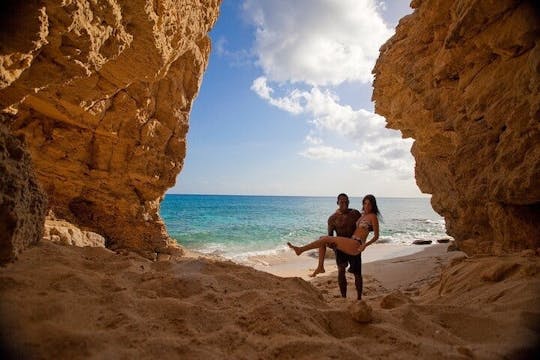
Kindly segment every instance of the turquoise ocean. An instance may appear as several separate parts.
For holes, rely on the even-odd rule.
[[[287,249],[286,242],[290,241],[296,244],[306,244],[327,233],[327,218],[337,209],[336,197],[270,196],[211,195],[187,195],[167,194],[161,204],[160,212],[169,233],[177,242],[187,249],[203,253],[219,255],[235,261],[242,261],[251,256],[260,255],[273,255]],[[377,198],[382,217],[379,243],[410,245],[416,239],[436,240],[442,238],[447,238],[444,219],[431,209],[430,198]],[[361,209],[361,198],[350,197],[350,208]]]

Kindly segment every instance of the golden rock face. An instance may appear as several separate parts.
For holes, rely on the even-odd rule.
[[[64,2],[46,1],[10,5],[10,21],[2,26],[0,56],[0,107],[8,117],[3,121],[14,135],[24,135],[38,180],[50,199],[49,206],[55,216],[105,236],[109,246],[152,252],[170,250],[172,243],[158,214],[160,199],[168,188],[172,186],[183,165],[189,113],[206,67],[210,50],[209,31],[217,19],[220,0],[163,0],[150,2],[140,0],[97,2],[74,0]]]
[[[412,152],[416,160],[416,179],[421,191],[432,194],[432,204],[435,210],[445,217],[448,233],[454,236],[460,248],[470,254],[481,253],[500,254],[540,246],[540,13],[531,2],[501,1],[491,2],[470,0],[454,2],[439,0],[412,1],[415,12],[401,20],[396,33],[381,49],[380,56],[374,69],[375,77],[373,98],[376,103],[376,112],[386,117],[389,128],[402,130],[403,136],[415,138]]]

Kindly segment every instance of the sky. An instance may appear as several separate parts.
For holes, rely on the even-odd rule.
[[[385,118],[375,114],[371,99],[373,76],[371,72],[378,56],[380,46],[391,37],[400,18],[412,12],[408,0],[223,0],[219,18],[211,33],[212,49],[200,91],[191,111],[185,162],[174,186],[166,193],[189,194],[219,194],[331,196],[344,192],[352,196],[362,196],[369,193],[383,197],[422,197],[414,178],[414,159],[410,153],[412,139],[402,139],[400,131],[385,129]]]

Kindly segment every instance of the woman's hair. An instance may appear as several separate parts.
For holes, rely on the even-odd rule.
[[[378,208],[377,204],[376,199],[374,196],[374,195],[369,194],[365,196],[362,201],[362,203],[363,205],[366,200],[369,200],[372,206],[373,212],[374,213],[378,216],[376,217],[380,217],[382,216]]]

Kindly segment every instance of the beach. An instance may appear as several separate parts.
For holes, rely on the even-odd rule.
[[[310,275],[317,265],[318,258],[318,254],[317,250],[309,251],[297,257],[292,250],[288,249],[273,255],[265,255],[249,257],[244,263],[258,270],[267,272],[274,275],[284,277],[300,277],[306,280],[311,279]],[[409,255],[420,252],[424,249],[422,246],[400,245],[390,244],[372,244],[362,255],[363,264],[377,261]],[[327,248],[327,255],[325,259],[325,267],[326,271],[325,276],[337,270],[333,250]],[[441,245],[446,248],[447,246]]]
[[[291,359],[426,358],[453,359],[474,358],[483,359],[524,358],[534,353],[538,332],[539,257],[528,252],[504,257],[469,258],[460,252],[446,252],[446,244],[424,247],[412,254],[364,263],[364,302],[356,301],[352,275],[348,273],[349,293],[346,300],[339,296],[336,275],[329,264],[326,273],[308,281],[298,276],[284,277],[270,274],[288,270],[290,275],[306,273],[317,259],[307,256],[292,265],[280,260],[273,266],[267,258],[266,271],[192,253],[188,256],[150,260],[128,252],[118,253],[102,248],[66,246],[44,241],[22,253],[18,261],[0,269],[2,336],[3,349],[12,355],[27,358],[124,358]],[[375,254],[377,247],[366,249]]]

